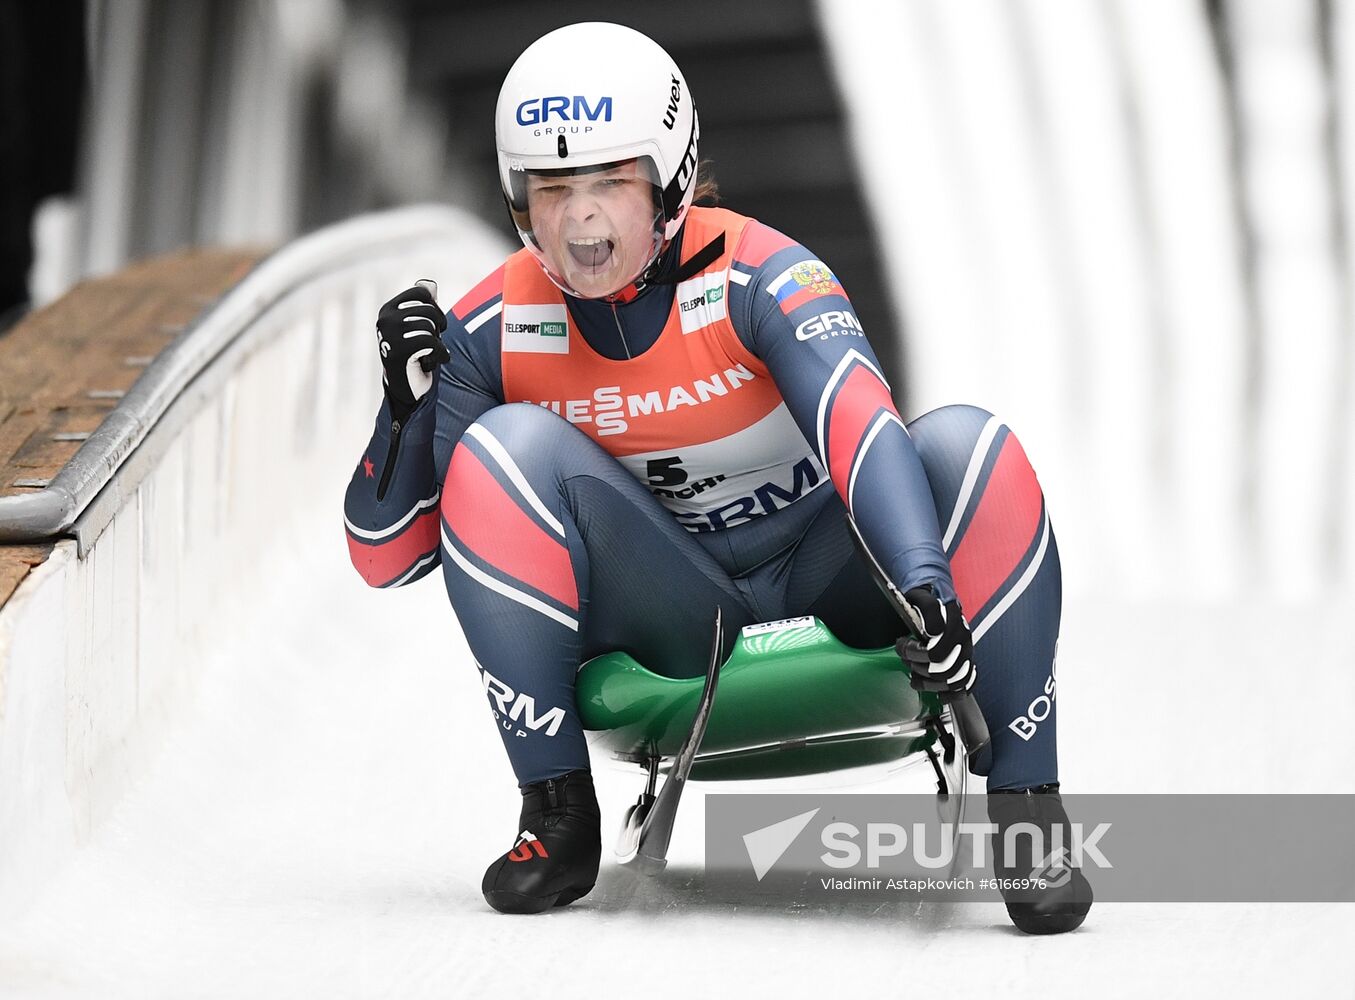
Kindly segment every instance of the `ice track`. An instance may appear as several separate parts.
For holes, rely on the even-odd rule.
[[[518,797],[468,655],[437,575],[401,592],[368,591],[346,563],[334,496],[326,496],[312,535],[277,555],[278,573],[228,647],[213,651],[190,710],[175,721],[154,767],[26,913],[0,927],[0,995],[6,998],[594,996],[859,996],[876,993],[996,997],[1351,995],[1355,958],[1338,941],[1355,939],[1355,907],[1306,905],[1098,905],[1081,931],[1061,938],[1029,939],[1012,930],[1000,905],[914,905],[794,900],[733,906],[704,898],[701,873],[702,785],[687,793],[667,875],[654,882],[615,868],[605,850],[602,880],[589,899],[539,918],[510,918],[489,911],[477,890],[482,870],[513,837]],[[1183,619],[1182,610],[1075,603],[1068,609],[1059,662],[1064,787],[1081,791],[1351,791],[1355,736],[1345,723],[1319,754],[1278,681],[1290,667],[1319,674],[1306,688],[1347,713],[1355,698],[1352,637],[1331,621],[1306,651],[1265,641],[1253,631],[1263,609],[1212,609],[1201,632],[1160,635],[1179,650],[1172,663],[1150,663],[1125,631],[1134,621]],[[599,767],[606,838],[637,789],[638,775]],[[1211,705],[1165,697],[1189,665],[1218,693]],[[1209,734],[1201,718],[1239,721],[1236,731]],[[1227,683],[1237,676],[1273,678],[1267,685]]]

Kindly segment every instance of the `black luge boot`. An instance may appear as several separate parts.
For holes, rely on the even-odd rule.
[[[1092,887],[1065,851],[1070,840],[1069,821],[1058,792],[1059,785],[1055,783],[1017,791],[989,791],[987,801],[989,820],[997,825],[995,873],[1000,879],[1019,883],[1043,879],[1046,888],[999,885],[1011,920],[1018,929],[1028,934],[1056,934],[1073,930],[1082,924],[1093,902]],[[1046,857],[1036,859],[1030,837],[1017,833],[1014,858],[1002,858],[1002,849],[1007,829],[1019,823],[1027,823],[1038,827],[1043,835]],[[1064,853],[1050,858],[1053,849],[1052,826],[1062,824]]]
[[[503,913],[536,913],[573,902],[587,894],[596,882],[601,857],[600,814],[590,772],[578,769],[562,776],[522,787],[523,802],[519,823],[520,832],[512,849],[489,866],[482,881],[482,891],[488,904]]]

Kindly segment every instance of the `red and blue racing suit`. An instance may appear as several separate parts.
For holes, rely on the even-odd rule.
[[[1030,787],[1057,780],[1053,670],[1061,603],[1059,560],[1041,489],[1016,437],[995,417],[972,406],[946,406],[904,425],[853,307],[831,269],[800,245],[763,224],[721,209],[694,208],[650,283],[623,303],[566,297],[521,250],[454,305],[443,339],[452,357],[403,426],[394,426],[386,403],[346,494],[345,517],[353,564],[372,587],[401,587],[442,566],[447,592],[475,659],[520,785],[588,767],[587,749],[573,699],[578,664],[602,652],[623,649],[654,671],[681,678],[703,672],[715,607],[722,607],[729,645],[746,624],[814,614],[849,646],[889,646],[904,628],[854,549],[845,519],[850,511],[874,556],[901,590],[929,583],[943,600],[957,595],[974,632],[978,701],[994,737],[989,789]]]

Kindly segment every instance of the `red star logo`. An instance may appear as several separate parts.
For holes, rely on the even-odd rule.
[[[365,472],[367,478],[374,478],[374,464],[369,457],[364,456],[363,465]]]

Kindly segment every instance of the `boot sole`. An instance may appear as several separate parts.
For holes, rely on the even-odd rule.
[[[537,914],[556,907],[565,906],[583,897],[593,889],[593,883],[584,888],[572,887],[550,895],[539,897],[531,896],[504,890],[492,890],[484,893],[484,897],[491,907],[500,913],[515,914]]]
[[[1086,919],[1087,911],[1080,913],[1055,913],[1041,914],[1023,913],[1019,915],[1012,913],[1010,906],[1008,909],[1009,917],[1016,928],[1024,933],[1032,935],[1050,935],[1070,932],[1081,926]]]

